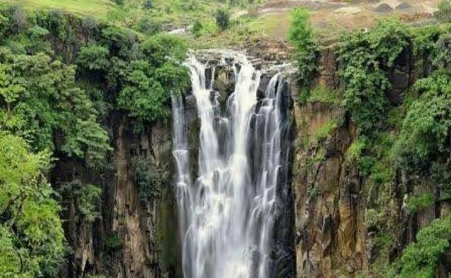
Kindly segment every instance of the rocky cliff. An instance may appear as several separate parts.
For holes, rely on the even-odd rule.
[[[133,133],[129,121],[125,115],[114,115],[111,119],[110,129],[114,135],[114,152],[109,161],[105,161],[105,170],[100,173],[93,173],[70,160],[59,160],[53,172],[53,178],[57,187],[74,180],[102,185],[102,197],[97,206],[102,215],[92,223],[83,218],[76,210],[78,198],[63,198],[66,237],[72,251],[62,268],[62,274],[66,277],[84,277],[95,274],[103,274],[107,277],[180,277],[179,235],[177,225],[177,209],[172,184],[171,130],[169,125],[158,125],[147,128],[139,134]],[[149,200],[140,186],[136,171],[139,166],[144,171],[158,171],[161,180],[158,191]],[[152,164],[156,167],[146,167]]]
[[[286,153],[292,168],[286,175],[284,182],[288,185],[279,191],[280,203],[276,240],[279,246],[275,255],[282,269],[296,268],[297,277],[354,277],[367,272],[377,278],[377,268],[386,267],[414,237],[419,228],[448,211],[447,205],[439,202],[434,206],[412,214],[406,210],[405,198],[408,194],[425,190],[424,186],[409,183],[401,171],[393,174],[389,188],[384,189],[384,208],[372,201],[375,189],[359,171],[358,165],[347,157],[347,152],[357,137],[356,130],[339,101],[316,101],[300,102],[300,91],[291,72],[285,74],[292,79],[291,88],[286,89],[286,117],[291,118],[292,126],[286,129],[285,144],[293,146],[295,151]],[[173,184],[173,164],[171,150],[171,122],[153,124],[136,135],[127,116],[116,112],[109,116],[105,124],[111,134],[114,150],[103,169],[93,172],[77,161],[63,157],[57,162],[52,174],[52,182],[59,188],[75,180],[102,185],[102,197],[97,206],[102,215],[93,222],[83,218],[76,210],[78,198],[62,195],[66,234],[71,250],[61,272],[64,277],[85,277],[100,274],[110,277],[181,277],[180,237],[177,225],[177,209]],[[393,85],[389,100],[394,104],[402,102],[402,95],[416,79],[428,73],[428,65],[414,60],[411,48],[407,48],[389,76]],[[272,73],[281,69],[273,66],[287,61],[289,50],[285,45],[260,42],[256,47],[249,44],[251,59],[257,68],[270,69],[262,78],[261,92]],[[318,58],[318,69],[311,90],[318,88],[335,92],[339,100],[342,85],[337,74],[339,67],[336,59],[334,45],[322,50]],[[188,140],[192,146],[196,146],[199,123],[196,115],[195,100],[188,92],[185,98]],[[215,73],[215,88],[224,100],[234,86],[233,73],[230,67],[217,67]],[[158,188],[149,192],[140,185],[140,176],[137,169],[151,174],[149,180],[159,179]],[[382,232],[371,216],[383,210],[388,229]],[[192,172],[196,172],[197,151],[195,147],[191,150]],[[391,234],[395,240],[387,243],[381,235]],[[278,277],[287,277],[286,272],[280,271]],[[434,184],[427,188],[434,193]],[[210,79],[213,72],[206,72]]]
[[[294,111],[297,127],[293,185],[295,193],[296,227],[296,256],[298,277],[353,277],[364,274],[370,277],[380,277],[378,273],[397,257],[408,243],[413,241],[417,232],[437,217],[445,215],[448,209],[446,202],[437,202],[434,206],[412,213],[406,209],[406,196],[426,190],[433,192],[438,189],[433,185],[411,184],[403,172],[394,170],[388,188],[376,188],[360,171],[358,165],[347,157],[348,150],[357,139],[356,129],[340,104],[341,100],[340,90],[342,85],[338,77],[339,64],[335,55],[334,45],[322,50],[318,58],[318,69],[311,90],[320,88],[336,94],[335,101],[312,100],[305,103],[296,102]],[[390,101],[394,106],[402,103],[404,93],[411,87],[415,80],[428,74],[428,62],[414,60],[412,53],[412,46],[406,48],[397,60],[393,70],[389,75],[393,87],[389,95]],[[447,277],[438,269],[436,277]],[[299,95],[294,94],[293,98],[298,101]],[[379,225],[376,221],[384,221],[384,225]],[[293,88],[294,93],[301,91]],[[381,198],[385,201],[375,200]]]

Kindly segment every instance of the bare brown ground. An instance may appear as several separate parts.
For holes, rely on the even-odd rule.
[[[379,18],[394,16],[408,23],[419,22],[429,19],[437,6],[440,0],[431,0],[427,1],[419,0],[383,0],[378,2],[377,0],[361,1],[353,3],[337,0],[321,0],[317,1],[295,0],[270,0],[264,5],[258,8],[257,12],[262,19],[262,25],[267,19],[270,23],[263,27],[268,36],[279,39],[286,38],[290,23],[290,12],[294,9],[300,7],[304,7],[311,10],[313,24],[317,28],[320,39],[325,40],[331,39],[342,31],[369,28]],[[376,5],[385,2],[395,7],[396,3],[403,2],[412,5],[413,9],[403,10],[394,10],[384,13],[379,13],[374,10]]]

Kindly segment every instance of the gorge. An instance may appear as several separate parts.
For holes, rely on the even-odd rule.
[[[336,35],[332,25],[320,30],[315,24],[336,13],[328,8],[361,4],[330,2],[319,10],[293,9],[305,1],[266,3],[284,9],[280,14],[271,9],[259,14],[266,4],[249,1],[166,0],[80,1],[58,0],[68,10],[41,9],[53,1],[26,0],[14,6],[0,2],[0,277],[135,278],[347,278],[447,278],[451,272],[451,90],[451,27],[448,18],[446,2],[437,16],[420,14],[427,22],[409,24],[417,17],[381,18],[367,26]],[[256,24],[270,24],[275,31],[290,28],[287,40],[253,32]],[[291,26],[280,26],[291,8]],[[369,10],[373,4],[363,0],[366,14],[377,15]],[[185,28],[174,36],[168,33],[179,25]],[[84,15],[95,6],[96,18]],[[228,10],[241,14],[234,18]]]

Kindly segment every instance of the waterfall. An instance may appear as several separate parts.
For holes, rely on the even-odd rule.
[[[191,74],[192,90],[196,100],[198,117],[200,121],[199,139],[198,172],[193,180],[190,175],[189,149],[185,132],[184,108],[181,96],[172,96],[173,118],[173,155],[177,166],[176,185],[182,240],[183,273],[185,278],[261,278],[274,277],[271,270],[274,259],[270,257],[273,246],[275,214],[276,191],[282,166],[281,133],[282,116],[281,112],[282,92],[282,77],[278,73],[272,77],[264,94],[257,94],[261,75],[243,55],[234,54],[235,89],[233,93],[228,97],[225,110],[221,105],[219,93],[212,89],[214,82],[214,67],[211,80],[206,80],[206,66],[193,56],[185,62]]]

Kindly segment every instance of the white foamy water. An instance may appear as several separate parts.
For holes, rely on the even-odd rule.
[[[173,153],[177,168],[176,184],[183,249],[183,273],[185,278],[262,278],[271,277],[269,272],[271,263],[269,256],[272,246],[275,194],[280,164],[281,145],[280,122],[280,95],[278,83],[281,77],[277,74],[272,78],[264,95],[257,99],[257,91],[260,81],[260,73],[241,55],[235,55],[235,90],[228,98],[226,108],[223,112],[219,102],[219,93],[212,91],[214,80],[207,83],[205,73],[207,67],[192,56],[185,62],[190,71],[193,93],[196,99],[198,116],[200,121],[199,141],[200,145],[198,161],[199,169],[196,177],[190,177],[189,150],[185,133],[184,109],[181,96],[172,97],[174,130],[173,141]]]

